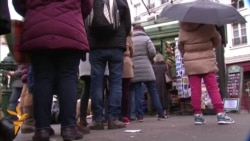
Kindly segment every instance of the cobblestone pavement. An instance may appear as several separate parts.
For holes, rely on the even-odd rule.
[[[230,125],[218,125],[217,120],[215,115],[205,115],[206,125],[194,125],[193,121],[193,117],[190,115],[172,115],[169,119],[162,121],[158,121],[156,117],[150,116],[145,117],[143,122],[132,121],[132,123],[125,128],[121,129],[111,130],[102,130],[98,131],[92,130],[90,134],[84,136],[84,138],[78,141],[248,141],[246,139],[250,132],[250,113],[244,112],[239,113],[228,113],[237,123]],[[50,141],[62,141],[62,138],[60,136],[60,125],[52,125],[52,126],[56,133],[56,135],[51,137]],[[17,137],[14,141],[31,141],[33,134],[23,134],[19,133]],[[128,133],[124,130],[141,130],[140,132],[134,133]]]

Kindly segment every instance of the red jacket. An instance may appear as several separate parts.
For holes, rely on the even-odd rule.
[[[22,35],[21,39],[21,43],[20,51],[34,51],[56,49],[73,49],[77,50],[88,51],[89,47],[83,19],[90,13],[91,9],[91,2],[88,0],[13,0],[13,4],[17,12],[25,17]]]

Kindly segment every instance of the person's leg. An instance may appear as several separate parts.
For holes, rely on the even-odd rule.
[[[15,112],[16,110],[16,108],[18,104],[18,100],[20,97],[22,90],[23,89],[19,87],[15,87],[12,89],[12,93],[11,96],[9,100],[8,110],[13,111]],[[12,115],[9,115],[9,114],[5,117],[8,118],[9,118],[9,120],[13,121],[17,120],[17,117]]]
[[[128,117],[130,116],[128,116],[129,110],[129,105],[130,101],[129,94],[129,90],[131,78],[123,78],[122,81],[122,100],[121,111],[121,115],[123,119],[124,122],[128,123],[130,122]]]
[[[189,83],[191,90],[191,102],[193,107],[194,113],[195,114],[200,114],[202,113],[201,108],[201,81],[202,77],[199,75],[190,75],[188,76],[189,82]]]
[[[90,88],[91,80],[90,76],[82,76],[81,78],[84,82],[84,92],[83,90],[81,98],[80,111],[80,125],[84,126],[85,128],[88,124],[87,123],[86,116],[87,118],[87,111],[88,103],[90,95]]]
[[[129,106],[129,111],[130,109],[129,113],[129,116],[130,120],[135,120],[136,119],[135,114],[135,97],[134,86],[133,88],[134,82],[132,85],[131,83],[130,92],[129,90],[130,98],[129,103],[130,101]]]
[[[77,73],[78,74],[80,58],[81,58],[82,54],[81,52],[74,50],[63,50],[61,51],[57,51],[54,56],[53,60],[57,61],[56,62],[55,73],[55,84],[54,82],[55,88],[55,92],[58,96],[59,100],[60,113],[61,131],[61,136],[62,136],[64,140],[70,140],[81,139],[83,136],[81,132],[80,133],[77,127],[76,116],[77,91],[78,79]]]
[[[118,120],[121,110],[122,89],[122,84],[123,64],[123,51],[124,50],[116,48],[118,49],[105,50],[106,57],[108,61],[109,75],[109,84],[108,82],[109,88],[107,113],[108,123],[108,129],[114,129],[121,128],[125,127],[125,124],[119,121]]]
[[[159,95],[157,91],[155,81],[149,81],[145,82],[145,84],[147,88],[151,98],[153,104],[155,109],[156,109],[157,112],[159,117],[162,118],[164,118],[165,117],[161,104],[159,97]]]
[[[207,73],[209,74],[204,74],[203,76],[204,82],[206,86],[206,88],[213,104],[214,108],[215,109],[217,113],[221,113],[224,112],[223,105],[223,104],[219,90],[216,75],[215,73]]]
[[[93,123],[98,123],[96,124],[92,124],[94,125],[89,127],[92,129],[104,129],[102,122],[104,121],[103,104],[103,83],[104,73],[106,65],[106,60],[107,59],[103,58],[103,50],[99,49],[97,50],[90,51],[89,57],[91,66],[91,84],[90,91],[91,103],[91,107],[93,114]],[[99,127],[97,128],[94,127]],[[98,126],[99,125],[101,126]]]
[[[36,130],[34,136],[33,135],[33,140],[49,140],[50,135],[49,134],[50,125],[51,117],[51,109],[52,101],[54,90],[55,67],[54,64],[53,57],[54,55],[50,54],[52,53],[40,51],[42,52],[35,52],[31,53],[30,58],[32,64],[34,75],[34,84],[33,103],[35,123]]]
[[[142,84],[141,82],[137,82],[133,84],[134,90],[134,95],[135,95],[134,97],[136,117],[139,121],[141,120],[142,122],[144,114],[143,111],[143,98],[144,96]]]
[[[219,92],[218,84],[216,76],[216,73],[207,73],[209,74],[204,74],[203,76],[206,87],[212,102],[215,109],[217,113],[217,118],[218,124],[232,124],[236,122],[224,112],[223,103],[221,96]]]

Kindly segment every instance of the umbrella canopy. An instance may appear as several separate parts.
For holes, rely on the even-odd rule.
[[[187,22],[200,23],[207,24],[222,25],[232,23],[236,23],[245,22],[245,18],[232,6],[218,3],[208,0],[195,0],[197,1],[187,3],[173,4],[169,6],[166,6],[162,11],[160,15],[162,17],[166,17],[171,19],[178,20],[183,22]]]

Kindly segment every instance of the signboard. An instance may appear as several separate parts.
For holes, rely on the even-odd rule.
[[[228,76],[227,83],[227,98],[224,99],[224,106],[225,110],[235,110],[239,112],[241,103],[242,92],[243,80],[243,68],[239,66],[235,65],[234,66],[230,66],[228,69],[228,71],[227,78]]]

